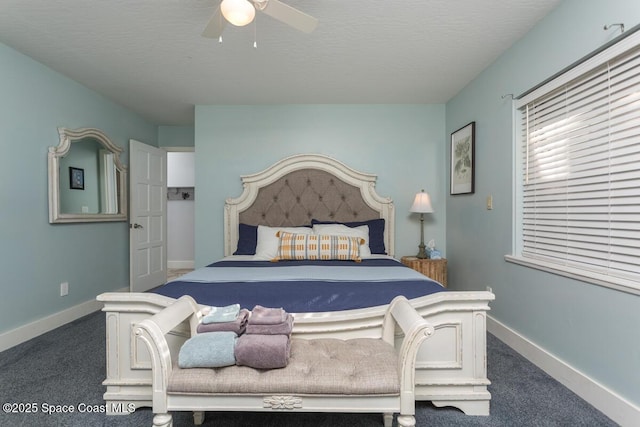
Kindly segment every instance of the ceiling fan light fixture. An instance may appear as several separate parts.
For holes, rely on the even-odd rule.
[[[221,12],[227,21],[233,25],[238,26],[245,26],[252,22],[255,16],[255,7],[247,0],[223,0],[220,6]]]

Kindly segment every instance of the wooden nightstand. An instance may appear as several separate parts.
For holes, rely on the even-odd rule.
[[[447,287],[447,259],[420,259],[414,256],[405,256],[401,258],[401,263],[411,268],[440,283],[445,287]]]

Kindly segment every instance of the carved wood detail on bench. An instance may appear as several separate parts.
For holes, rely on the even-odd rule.
[[[301,397],[289,396],[270,396],[263,398],[264,406],[265,408],[278,409],[288,409],[301,408],[304,406],[302,404],[303,400]]]

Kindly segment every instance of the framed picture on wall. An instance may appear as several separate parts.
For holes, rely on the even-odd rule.
[[[84,190],[84,169],[72,167],[69,167],[70,189]]]
[[[471,122],[451,134],[451,154],[450,195],[467,194],[474,194],[475,174],[475,122]]]

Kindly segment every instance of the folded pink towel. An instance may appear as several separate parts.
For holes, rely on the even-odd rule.
[[[234,352],[237,365],[247,366],[258,369],[272,369],[285,367],[288,363],[290,356],[290,340],[288,336],[284,335],[247,335],[245,334],[237,339]]]
[[[235,332],[238,335],[242,335],[245,331],[250,312],[246,309],[241,309],[238,315],[235,320],[231,322],[206,323],[200,323],[197,327],[197,332],[200,333],[212,332],[227,331]]]
[[[257,305],[253,308],[251,316],[248,323],[254,324],[267,325],[280,324],[285,322],[287,314],[284,309],[280,308],[269,308]]]
[[[280,335],[284,335],[289,336],[292,331],[294,320],[293,316],[291,314],[287,314],[285,321],[278,324],[255,324],[249,320],[246,327],[246,333],[249,334]]]

